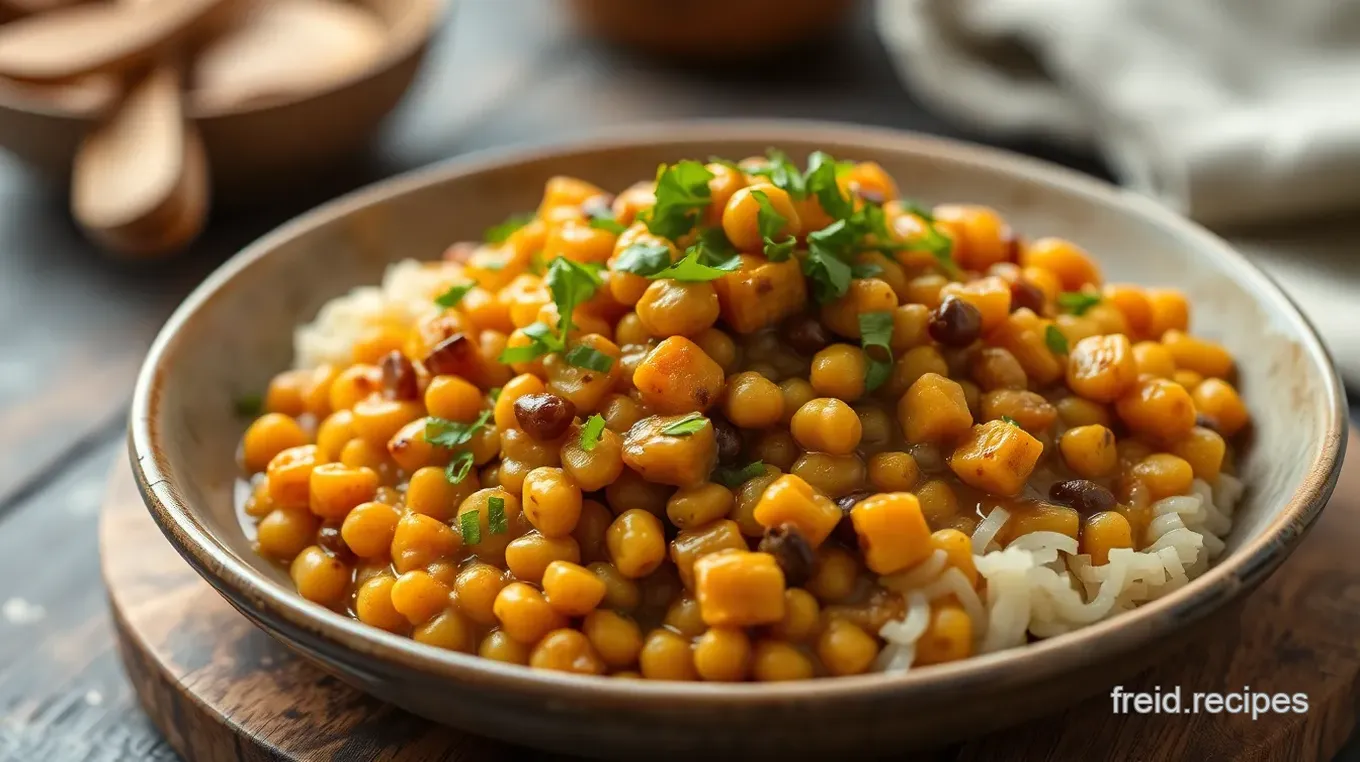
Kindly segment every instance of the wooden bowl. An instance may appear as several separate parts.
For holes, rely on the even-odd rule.
[[[363,72],[318,91],[256,107],[190,109],[189,115],[197,122],[208,153],[215,192],[236,200],[258,191],[267,192],[361,149],[388,113],[394,109],[411,84],[447,2],[443,0],[355,0],[375,12],[389,29],[389,41],[380,59]],[[16,83],[0,83],[0,147],[14,154],[25,163],[63,183],[69,178],[73,157],[82,138],[111,104],[111,86],[69,89],[58,99]]]
[[[1287,556],[1324,506],[1338,476],[1347,425],[1343,388],[1312,327],[1276,285],[1215,236],[1142,198],[1070,171],[999,151],[891,131],[814,124],[697,122],[638,128],[562,148],[478,154],[390,180],[330,203],[278,229],[229,261],[189,297],[159,335],[141,373],[132,408],[130,446],[136,476],[148,507],[170,541],[193,566],[244,614],[304,656],[353,685],[420,715],[477,733],[549,749],[629,759],[717,754],[851,756],[933,746],[1057,709],[1158,660],[1259,583]],[[1017,649],[909,672],[772,684],[697,684],[605,679],[531,670],[429,647],[338,615],[296,596],[285,571],[255,555],[233,511],[234,453],[245,423],[233,415],[232,399],[263,389],[274,372],[289,366],[293,326],[311,319],[323,302],[361,284],[377,283],[387,264],[406,257],[436,258],[451,241],[477,238],[488,224],[537,205],[545,180],[556,174],[576,175],[613,190],[654,174],[657,163],[691,157],[752,155],[775,145],[798,157],[820,148],[837,157],[878,161],[923,202],[968,201],[994,205],[1024,235],[1054,234],[1075,240],[1094,252],[1111,280],[1183,287],[1194,301],[1196,330],[1220,340],[1239,358],[1241,388],[1254,417],[1255,443],[1239,461],[1248,488],[1224,557],[1202,577],[1162,599],[1082,630]]]
[[[651,54],[684,60],[700,59],[707,62],[753,58],[765,53],[813,39],[842,21],[858,0],[571,0],[571,7],[582,27],[594,36]]]

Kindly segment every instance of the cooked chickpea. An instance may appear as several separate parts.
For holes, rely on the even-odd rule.
[[[762,252],[764,240],[757,222],[762,206],[759,193],[776,214],[784,218],[784,222],[776,232],[772,240],[779,240],[787,236],[800,234],[801,221],[788,193],[782,189],[768,183],[759,183],[737,190],[726,204],[722,216],[722,227],[729,240],[739,251],[751,253]]]
[[[636,313],[642,326],[654,337],[687,336],[695,337],[712,327],[719,317],[719,304],[716,292],[708,282],[684,282],[666,279],[652,281],[636,305]]]
[[[1197,412],[1206,416],[1213,422],[1218,433],[1225,437],[1233,437],[1247,425],[1249,418],[1245,405],[1232,385],[1225,381],[1210,377],[1196,387],[1192,395],[1194,408]]]
[[[760,374],[752,372],[743,372],[730,377],[727,382],[723,400],[723,412],[730,422],[740,427],[757,429],[770,427],[780,422],[784,416],[784,397],[780,387]]]
[[[862,424],[853,409],[839,399],[829,398],[818,398],[808,402],[798,409],[791,421],[791,428],[794,438],[805,448],[837,455],[851,454],[859,444],[862,433]]]
[[[561,628],[548,633],[539,641],[530,654],[529,665],[535,668],[571,672],[579,674],[603,674],[606,667],[584,634],[577,630],[566,628]]]
[[[657,629],[649,633],[639,654],[638,660],[641,674],[647,679],[670,680],[694,680],[698,677],[689,641],[673,632],[663,629]]]
[[[496,630],[487,634],[478,647],[478,653],[480,657],[507,663],[525,665],[530,664],[531,646],[512,638],[505,630]]]
[[[536,643],[551,631],[565,626],[567,620],[554,609],[537,589],[522,582],[512,582],[500,590],[493,605],[494,614],[501,624],[502,630],[513,639],[526,644]]]
[[[643,509],[631,509],[620,514],[609,527],[606,534],[606,541],[613,564],[624,576],[635,579],[645,576],[655,570],[666,557],[666,543],[662,526],[656,516]]]
[[[580,560],[580,553],[575,541],[571,536],[547,537],[536,531],[531,531],[509,542],[505,549],[505,562],[509,571],[518,579],[536,584],[542,584],[544,574],[551,564],[558,561],[566,561],[577,564]]]
[[[817,653],[829,672],[835,676],[859,674],[868,671],[878,653],[878,642],[858,626],[848,621],[834,618],[823,631],[817,642]]]
[[[248,472],[254,473],[264,471],[275,457],[286,450],[307,445],[310,438],[294,418],[280,413],[267,413],[252,423],[245,433],[242,448],[244,464]]]
[[[351,570],[343,563],[317,546],[311,546],[300,552],[293,560],[290,566],[290,575],[300,595],[309,600],[325,606],[336,606],[346,592],[351,579]]]
[[[752,673],[755,680],[765,682],[808,679],[814,676],[814,668],[811,660],[795,647],[787,642],[772,640],[762,640],[755,645],[752,657]]]
[[[833,344],[818,352],[813,358],[810,381],[816,393],[824,397],[836,398],[848,402],[856,401],[864,394],[867,369],[867,360],[862,349],[846,344]]]
[[[1094,424],[1071,428],[1064,432],[1059,441],[1059,446],[1065,463],[1078,475],[1088,479],[1094,479],[1110,475],[1117,466],[1116,440],[1114,434],[1105,426]]]
[[[601,659],[610,667],[617,668],[630,666],[636,663],[643,644],[642,634],[637,624],[632,620],[614,611],[598,609],[587,614],[582,625],[582,630]]]
[[[750,640],[746,633],[740,629],[712,628],[701,635],[695,643],[693,649],[693,658],[695,669],[701,679],[708,681],[719,681],[732,682],[744,680],[750,667],[752,649]]]

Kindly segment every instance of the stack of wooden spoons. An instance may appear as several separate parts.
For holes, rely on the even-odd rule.
[[[57,100],[77,98],[102,104],[105,115],[80,146],[73,165],[71,204],[74,217],[91,238],[114,252],[135,257],[171,253],[187,246],[202,229],[209,207],[210,169],[199,133],[187,115],[194,110],[262,106],[334,84],[367,69],[382,55],[386,30],[374,13],[341,0],[120,0],[97,2],[70,0],[0,0],[0,73],[0,77]]]

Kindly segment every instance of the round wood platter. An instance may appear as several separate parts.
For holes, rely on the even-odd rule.
[[[921,756],[939,760],[1189,759],[1280,760],[1331,759],[1354,730],[1360,654],[1360,459],[1351,459],[1320,522],[1281,569],[1250,596],[1239,617],[1165,664],[1122,686],[1126,691],[1181,691],[1181,714],[1116,712],[1111,695],[1097,695],[1061,713]],[[103,506],[101,529],[102,566],[126,670],[148,714],[176,750],[189,760],[484,760],[557,758],[448,729],[368,697],[303,661],[249,622],[211,589],[165,541],[140,500],[126,465],[116,466]],[[1307,712],[1272,714],[1190,712],[1192,693],[1240,693],[1249,688],[1252,693],[1306,694]]]

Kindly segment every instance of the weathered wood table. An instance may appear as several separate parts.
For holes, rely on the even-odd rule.
[[[177,303],[206,273],[250,240],[315,203],[373,180],[466,151],[493,146],[561,139],[605,125],[681,117],[759,116],[834,119],[976,138],[926,112],[901,89],[865,9],[847,29],[830,33],[822,46],[767,66],[683,73],[579,40],[554,0],[463,0],[457,17],[442,32],[416,88],[372,152],[340,166],[286,206],[262,210],[218,209],[208,232],[188,255],[167,263],[132,266],[108,262],[68,223],[62,190],[42,185],[7,158],[0,158],[0,502],[0,760],[32,761],[176,759],[176,754],[142,713],[119,662],[105,591],[100,583],[97,541],[98,508],[111,467],[124,458],[124,420],[134,374],[158,327]],[[1028,145],[1009,146],[1104,176],[1103,165],[1089,157]],[[1059,758],[1064,751],[1038,746],[1038,757]]]

